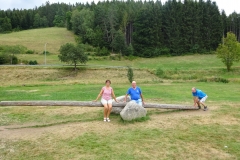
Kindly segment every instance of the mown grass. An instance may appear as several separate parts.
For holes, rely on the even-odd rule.
[[[65,112],[59,111],[63,108],[59,107],[19,107],[15,108],[7,107],[2,107],[1,110],[0,126],[13,125],[21,125],[27,123],[35,123],[30,127],[44,127],[63,124],[77,122],[93,121],[100,120],[100,116],[103,113],[98,111],[100,110],[96,108],[94,112],[90,112],[72,113],[68,115],[65,114]],[[67,110],[71,112],[74,108],[69,107],[65,107],[65,110]],[[75,109],[80,111],[83,109]],[[50,112],[55,111],[54,114]],[[31,126],[26,126],[29,127]]]
[[[66,29],[67,28],[61,28],[53,27],[53,28],[33,29],[19,32],[15,32],[8,34],[0,34],[0,44],[5,45],[21,45],[26,47],[31,50],[33,50],[38,53],[41,54],[44,50],[45,43],[49,43],[47,45],[47,50],[51,53],[58,53],[60,46],[68,42],[75,43],[75,41],[74,34]],[[36,55],[30,55],[34,57]]]
[[[98,160],[109,159],[134,159],[186,159],[238,159],[240,155],[239,148],[240,150],[239,136],[240,132],[239,128],[239,124],[220,124],[209,121],[208,124],[202,124],[196,123],[195,117],[189,118],[174,117],[166,120],[161,119],[162,122],[169,121],[180,124],[173,127],[165,128],[158,125],[151,125],[151,123],[145,122],[130,124],[125,124],[118,121],[113,121],[112,124],[100,124],[103,126],[108,125],[109,129],[98,131],[99,130],[88,131],[79,129],[79,133],[66,138],[63,138],[57,134],[51,133],[46,134],[34,140],[7,140],[2,139],[0,140],[2,145],[0,148],[1,158],[6,159],[89,159],[94,159]],[[228,113],[239,112],[239,108],[230,106],[228,106]],[[221,115],[219,118],[218,113],[212,110],[214,119],[218,122],[221,122]],[[202,118],[197,117],[199,121]],[[113,119],[117,118],[113,115]],[[110,129],[114,127],[114,131]]]
[[[198,114],[202,110],[193,112],[179,111],[148,110],[148,115],[145,119],[141,119],[134,122],[127,122],[122,121],[119,115],[111,115],[111,123],[102,123],[102,108],[66,107],[0,107],[0,126],[7,126],[9,134],[9,138],[0,138],[0,159],[44,159],[48,160],[57,159],[94,159],[98,160],[113,159],[154,159],[238,159],[240,156],[240,141],[239,137],[240,131],[240,109],[239,88],[236,83],[210,83],[186,82],[184,83],[138,84],[142,89],[147,102],[188,104],[192,105],[191,87],[195,86],[201,89],[207,93],[209,97],[207,103],[210,109],[205,115]],[[19,86],[9,86],[1,87],[0,91],[1,99],[6,100],[93,100],[97,95],[102,85],[98,84],[92,84],[84,85],[80,84],[68,85],[62,85],[41,85]],[[112,85],[117,96],[124,94],[129,86],[128,84]],[[36,132],[40,132],[43,134],[36,134],[34,139],[28,138],[20,138],[25,129],[27,135]],[[11,134],[16,134],[18,138],[11,139]],[[47,128],[51,129],[47,133],[41,130]],[[18,130],[21,130],[20,135],[18,135]],[[50,96],[41,96],[46,94]]]
[[[168,70],[172,71],[179,70],[179,71],[184,70],[206,70],[208,71],[225,68],[224,64],[222,63],[220,59],[219,60],[215,54],[200,55],[196,54],[194,55],[176,56],[170,57],[166,57],[144,58],[138,58],[132,61],[124,59],[120,60],[111,60],[107,59],[97,60],[91,60],[87,62],[87,65],[92,65],[113,66],[131,66],[135,68],[150,69],[155,69],[159,67],[163,69],[164,70]],[[39,60],[40,64],[44,64],[43,59],[44,61],[44,55],[29,55],[25,54],[27,55],[18,55],[20,59],[32,60],[34,59]],[[64,64],[59,61],[59,60],[57,55],[53,55],[49,54],[51,55],[47,55],[47,60],[48,64]],[[235,62],[232,68],[236,67],[240,67],[240,62]]]
[[[236,83],[229,83],[227,84],[210,82],[212,83],[205,83],[189,82],[187,83],[171,83],[173,84],[166,83],[162,83],[158,84],[154,83],[150,84],[138,84],[141,88],[146,99],[153,100],[158,102],[171,103],[184,103],[189,102],[189,99],[191,99],[191,88],[195,86],[196,87],[201,89],[207,93],[209,97],[213,97],[210,102],[239,102],[239,96],[240,88],[236,87]],[[94,100],[99,92],[103,85],[95,84],[74,84],[70,85],[46,85],[14,86],[0,87],[1,101],[16,100],[71,100],[86,101]],[[114,89],[116,96],[126,95],[125,94],[127,90],[130,86],[129,84],[123,84],[115,85],[111,85]]]

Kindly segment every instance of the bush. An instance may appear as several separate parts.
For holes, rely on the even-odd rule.
[[[87,43],[85,43],[84,46],[84,50],[87,52],[93,52],[94,50],[94,48],[90,45]]]
[[[15,56],[11,54],[3,53],[1,54],[0,55],[0,64],[18,64],[18,58]]]
[[[165,48],[147,48],[143,49],[142,54],[142,56],[147,58],[156,57],[164,55],[170,55],[170,50],[168,48],[164,47]]]
[[[46,51],[46,54],[49,55],[51,53],[48,51]],[[45,51],[43,51],[42,54],[45,54]]]
[[[5,54],[1,53],[0,56],[0,65],[3,64],[5,64],[10,63],[10,59],[8,54]]]
[[[37,65],[38,63],[36,60],[32,61],[31,59],[29,62],[29,65]]]
[[[132,83],[134,75],[133,72],[132,68],[128,66],[128,70],[127,75],[129,82]]]
[[[18,64],[18,58],[15,56],[10,57],[12,58],[12,64]]]
[[[115,56],[110,56],[109,59],[112,60],[116,60]]]
[[[26,60],[22,60],[21,63],[26,65],[30,63]]]
[[[203,78],[198,80],[198,82],[218,82],[225,83],[229,83],[229,80],[224,78],[216,77],[212,77],[214,78]]]
[[[123,57],[128,60],[132,61],[136,59],[137,59],[137,57],[132,55],[127,56]]]
[[[124,54],[122,55],[129,56],[133,56],[134,52],[134,50],[131,44],[127,47],[125,47],[122,53]]]
[[[97,46],[95,55],[98,56],[109,56],[110,54],[109,50],[105,47],[104,46],[101,50],[99,46],[98,48]]]
[[[2,45],[1,47],[0,45],[0,50],[2,53],[13,54],[18,54],[25,53],[27,49],[27,48],[21,45],[7,46],[9,45]]]
[[[32,50],[28,50],[24,53],[29,54],[34,54],[34,51]]]
[[[165,73],[164,72],[159,66],[156,71],[156,75],[161,78],[163,78]]]
[[[220,82],[225,83],[229,83],[229,80],[224,78],[215,77],[211,79],[213,82]]]

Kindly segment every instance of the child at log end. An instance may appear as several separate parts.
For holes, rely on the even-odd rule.
[[[204,107],[204,111],[207,111],[208,109],[206,105],[205,104],[206,99],[208,98],[207,94],[200,90],[195,88],[194,86],[192,89],[193,100],[194,102],[194,106],[198,105],[198,108],[201,109],[201,105],[205,106]]]

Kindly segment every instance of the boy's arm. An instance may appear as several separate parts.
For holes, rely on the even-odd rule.
[[[194,105],[195,107],[198,101],[198,97],[194,96],[193,98],[194,102]]]

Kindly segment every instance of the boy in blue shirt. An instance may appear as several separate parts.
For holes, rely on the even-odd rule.
[[[140,88],[138,87],[137,86],[135,81],[132,82],[132,87],[128,89],[128,90],[125,97],[125,101],[126,103],[127,96],[130,95],[131,99],[132,100],[133,100],[138,104],[142,106],[142,104],[145,104],[143,98],[142,92]]]
[[[195,88],[194,86],[192,89],[192,93],[194,102],[194,106],[198,105],[199,109],[201,109],[201,103],[204,107],[204,111],[208,110],[207,106],[204,104],[204,103],[208,97],[204,92],[200,90]]]

